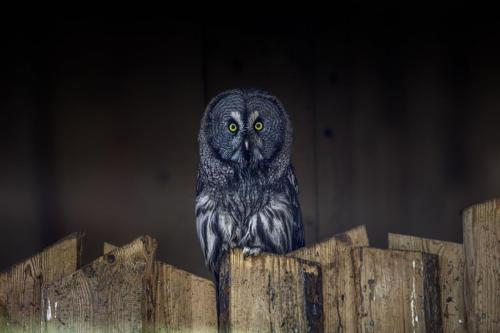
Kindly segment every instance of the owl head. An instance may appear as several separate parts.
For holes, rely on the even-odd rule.
[[[292,137],[292,130],[290,121],[282,104],[277,98],[262,90],[250,89],[238,89],[223,92],[214,97],[207,107],[203,117],[199,137],[202,172],[204,167],[209,174],[216,172],[214,168],[222,168],[230,176],[236,172],[255,173],[268,177],[270,181],[280,175],[290,162],[290,152]]]

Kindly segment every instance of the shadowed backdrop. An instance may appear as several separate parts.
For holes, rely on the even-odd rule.
[[[293,160],[299,181],[307,244],[365,223],[373,246],[385,247],[388,231],[458,242],[462,240],[460,210],[469,204],[500,195],[500,40],[495,18],[457,6],[428,12],[399,8],[341,8],[328,19],[302,18],[266,18],[230,22],[152,17],[129,19],[92,18],[4,22],[0,108],[0,268],[5,268],[72,231],[86,231],[85,262],[100,254],[104,240],[120,246],[145,233],[159,240],[158,258],[189,271],[207,276],[196,237],[194,213],[195,182],[198,165],[197,134],[204,106],[217,92],[236,87],[260,87],[281,98],[294,123]]]

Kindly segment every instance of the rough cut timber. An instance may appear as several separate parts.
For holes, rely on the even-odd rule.
[[[151,298],[153,263],[157,242],[148,236],[144,236],[125,246],[118,248],[99,258],[70,275],[42,289],[42,318],[45,332],[137,332],[151,330],[153,301]]]
[[[23,262],[17,264],[0,274],[0,332],[40,332],[41,288],[75,271],[80,264],[81,252],[81,242],[83,234],[75,233],[68,236]]]
[[[323,325],[321,283],[321,271],[318,264],[295,258],[268,254],[264,254],[245,258],[241,250],[232,250],[222,261],[219,280],[220,332],[323,332]]]
[[[443,329],[444,332],[467,332],[464,296],[464,269],[465,261],[463,248],[463,244],[421,238],[417,237],[390,233],[388,237],[389,244],[389,248],[399,250],[404,250],[421,251],[438,255],[440,288],[441,294],[441,305]]]
[[[213,282],[159,261],[155,261],[154,265],[153,284],[153,302],[154,308],[153,321],[154,332],[217,332],[216,302],[215,289]],[[109,243],[104,243],[104,255],[117,247]]]
[[[335,238],[355,247],[369,246],[369,241],[365,225],[361,225],[349,230],[345,232],[334,235],[334,239]]]
[[[355,276],[355,281],[357,298],[358,332],[442,332],[438,271],[438,260],[436,255],[419,252],[375,249],[371,248],[352,248]]]
[[[466,294],[465,299],[467,311],[468,325],[469,332],[500,332],[500,199],[495,199],[466,208],[463,212],[463,233],[466,268],[466,278],[465,282]]]
[[[103,247],[103,255],[104,255],[114,250],[119,247],[107,242],[104,242]]]
[[[332,238],[322,242],[300,249],[289,254],[291,256],[320,263],[322,271],[322,280],[324,319],[325,332],[357,332],[356,299],[355,292],[353,265],[351,257],[351,247],[364,246],[368,246],[368,239],[365,227],[361,226],[340,234],[336,235]]]
[[[217,332],[216,297],[215,287],[213,282],[194,275],[176,268],[170,265],[160,262],[155,262],[155,292],[156,296],[154,306],[154,322],[155,332]]]

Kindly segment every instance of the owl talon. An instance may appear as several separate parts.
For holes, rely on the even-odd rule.
[[[255,256],[261,253],[262,251],[262,249],[257,247],[244,247],[243,250],[243,254],[245,258],[251,256]]]

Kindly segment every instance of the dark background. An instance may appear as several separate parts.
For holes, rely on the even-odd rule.
[[[86,231],[85,262],[99,255],[104,241],[122,245],[145,233],[159,239],[159,259],[196,273],[207,276],[195,234],[194,193],[198,159],[197,133],[204,106],[216,93],[229,88],[252,86],[264,88],[280,98],[290,113],[295,127],[293,157],[300,185],[307,244],[363,223],[367,226],[372,246],[385,246],[388,231],[458,242],[462,240],[460,210],[470,204],[500,195],[500,56],[498,18],[492,10],[472,11],[465,6],[439,8],[398,8],[366,7],[336,8],[327,18],[262,16],[251,19],[187,19],[155,17],[132,18],[25,18],[2,24],[0,123],[0,268],[5,268],[73,231]]]

